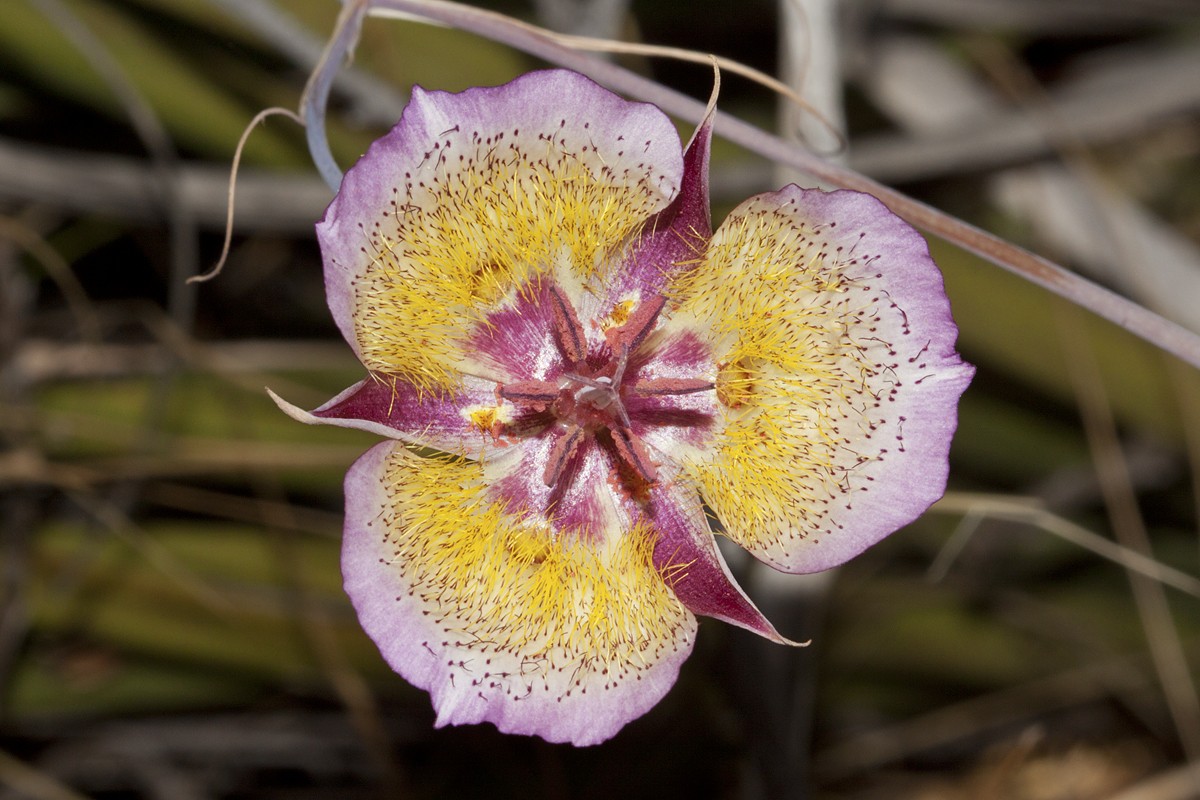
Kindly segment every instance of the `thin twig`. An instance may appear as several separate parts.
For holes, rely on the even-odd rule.
[[[220,376],[243,375],[236,383],[258,393],[266,379],[266,374],[292,371],[301,363],[307,371],[352,369],[357,363],[344,345],[329,340],[291,341],[281,339],[201,342],[192,341],[180,348],[173,340],[170,344],[148,343],[62,343],[47,339],[31,338],[25,340],[13,355],[9,369],[13,380],[28,385],[60,380],[105,379],[156,374],[174,359],[184,357],[193,368]],[[312,391],[313,399],[321,399],[321,393]]]
[[[944,513],[964,515],[966,519],[977,517],[1006,520],[1028,524],[1062,539],[1126,569],[1195,597],[1200,597],[1200,579],[1162,563],[1135,549],[1114,542],[1052,512],[1035,499],[1002,495],[956,492],[949,492],[929,509],[930,513]],[[942,556],[934,562],[938,569],[930,568],[931,576],[941,576],[949,566]]]
[[[284,531],[308,534],[325,538],[340,539],[343,520],[342,513],[307,507],[298,507],[293,503],[281,503],[261,498],[253,498],[176,483],[157,482],[148,484],[143,491],[144,500],[172,510],[183,511],[207,517],[261,525],[266,515],[272,515],[274,525]]]
[[[72,150],[20,143],[0,137],[0,200],[32,201],[71,211],[121,217],[126,219],[159,221],[165,217],[153,167],[147,167],[144,160],[113,155],[85,154]],[[318,176],[261,172],[240,174],[238,182],[239,207],[235,228],[260,232],[312,233],[312,226],[332,195]],[[178,170],[180,199],[196,222],[212,228],[223,227],[228,214],[229,165],[185,164]]]
[[[1195,0],[1155,0],[1151,2],[1114,2],[1022,0],[881,0],[873,5],[873,12],[900,21],[913,21],[943,28],[959,28],[967,30],[1002,30],[1023,34],[1107,34],[1127,35],[1132,27],[1178,23],[1195,18]]]
[[[4,751],[0,751],[0,783],[8,786],[21,796],[35,800],[88,800],[85,796],[76,792],[51,776],[20,760]]]
[[[275,477],[263,476],[258,482],[257,490],[264,500],[261,510],[260,521],[267,529],[293,598],[292,608],[299,607],[297,618],[303,633],[323,673],[347,711],[351,724],[361,738],[374,764],[395,796],[403,796],[406,779],[399,762],[391,756],[392,748],[389,734],[382,720],[378,702],[363,675],[352,665],[340,646],[328,613],[323,608],[303,572],[294,539],[285,532],[298,527],[293,513]]]
[[[123,539],[136,551],[141,554],[152,567],[177,584],[187,594],[208,610],[217,613],[227,613],[234,610],[234,606],[221,591],[196,574],[184,563],[178,559],[154,537],[150,536],[130,517],[114,504],[88,490],[72,490],[65,492],[71,501],[117,538]]]
[[[288,109],[273,107],[259,112],[247,125],[239,139],[231,165],[228,186],[227,215],[222,249],[217,262],[211,270],[204,274],[191,276],[187,279],[188,283],[207,282],[221,273],[230,252],[233,232],[238,173],[243,152],[249,136],[257,125],[263,122],[270,116],[283,115],[302,125],[303,121],[298,114]]]
[[[168,302],[173,316],[181,327],[190,328],[194,310],[194,291],[185,285],[186,278],[196,273],[198,250],[196,239],[195,222],[185,204],[181,202],[178,177],[179,159],[169,135],[153,109],[102,40],[61,0],[31,0],[41,13],[59,27],[102,80],[106,83],[125,112],[136,134],[151,158],[157,185],[166,213],[170,235],[170,276]]]
[[[618,34],[624,17],[628,10],[631,0],[533,0],[533,5],[537,10],[540,18],[545,21],[548,27],[567,33],[577,33],[608,38],[613,38]]]
[[[1052,262],[853,171],[824,161],[820,157],[747,123],[727,115],[718,115],[714,129],[726,138],[768,159],[800,169],[818,180],[876,196],[902,218],[1103,317],[1194,366],[1200,367],[1200,337],[1131,301],[1089,281]],[[490,38],[550,61],[585,73],[616,90],[653,103],[669,113],[698,124],[703,117],[705,104],[615,65],[569,49],[556,42],[553,35],[496,13],[439,0],[353,0],[346,8],[364,9],[369,4],[371,16],[418,15]]]
[[[836,741],[816,754],[814,760],[815,771],[824,784],[839,781],[855,775],[878,770],[886,765],[920,753],[960,744],[985,732],[1009,729],[1032,720],[1043,719],[1049,712],[1086,705],[1111,694],[1114,686],[1127,683],[1126,675],[1141,679],[1142,671],[1129,668],[1138,666],[1139,659],[1120,657],[1092,660],[1082,666],[1044,676],[938,708],[918,716]]]
[[[100,337],[100,329],[92,303],[83,286],[72,270],[70,265],[49,242],[31,228],[10,217],[0,216],[0,236],[15,243],[41,264],[46,273],[57,286],[76,321],[81,338],[89,342],[97,342]]]
[[[1119,541],[1126,547],[1148,557],[1152,551],[1149,535],[1139,510],[1111,411],[1092,351],[1083,331],[1082,321],[1076,313],[1062,315],[1062,334],[1067,351],[1067,363],[1111,523]],[[1129,578],[1152,658],[1183,749],[1190,762],[1200,760],[1200,702],[1163,587],[1137,571],[1129,571]],[[1200,793],[1200,780],[1195,790]]]

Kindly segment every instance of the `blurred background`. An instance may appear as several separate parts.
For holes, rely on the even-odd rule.
[[[362,376],[326,311],[313,224],[332,195],[312,169],[301,128],[278,116],[253,133],[245,152],[231,257],[222,277],[199,286],[184,279],[213,267],[221,248],[229,165],[242,128],[264,106],[294,107],[340,7],[331,0],[6,0],[0,3],[0,798],[15,798],[843,798],[847,800],[1167,800],[1200,797],[1198,485],[1200,382],[1194,369],[947,243],[932,240],[961,330],[960,349],[979,371],[963,401],[948,496],[924,517],[832,575],[782,580],[742,564],[749,590],[786,636],[814,641],[806,650],[777,649],[720,623],[702,621],[696,652],[666,700],[605,745],[580,750],[499,734],[489,725],[434,731],[428,698],[389,671],[358,626],[340,587],[341,476],[374,436],[292,423],[267,399],[265,385],[309,408]],[[537,0],[498,0],[485,6],[557,30],[696,49],[737,59],[791,82],[846,131],[846,147],[759,86],[726,73],[720,110],[811,143],[858,170],[1064,263],[1195,330],[1200,329],[1200,7],[1190,0]],[[344,167],[397,118],[412,84],[449,90],[503,82],[540,62],[466,33],[396,20],[371,20],[331,102],[330,139]],[[803,179],[721,141],[712,161],[715,219],[752,193]],[[709,94],[709,67],[624,55],[618,62],[703,100]]]

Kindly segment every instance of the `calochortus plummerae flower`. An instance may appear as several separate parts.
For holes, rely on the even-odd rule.
[[[956,332],[938,272],[920,235],[867,194],[788,188],[748,199],[712,232],[707,188],[711,113],[684,152],[672,123],[654,106],[625,101],[576,73],[555,70],[528,74],[503,86],[453,94],[416,90],[399,123],[349,171],[318,229],[330,309],[368,377],[310,413],[280,402],[298,420],[372,430],[389,438],[363,455],[347,474],[343,574],[360,621],[395,671],[431,694],[439,725],[490,721],[502,730],[584,745],[606,740],[667,693],[694,644],[698,615],[715,617],[787,644],[734,582],[713,539],[714,517],[731,540],[781,571],[810,572],[840,564],[922,513],[944,491],[957,402],[973,371],[954,352]]]

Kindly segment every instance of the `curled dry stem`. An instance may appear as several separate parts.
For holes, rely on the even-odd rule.
[[[221,273],[228,258],[231,246],[235,207],[237,178],[243,151],[252,130],[270,116],[283,115],[302,125],[303,121],[296,112],[280,107],[272,107],[259,112],[244,129],[236,148],[232,162],[228,188],[228,199],[225,232],[222,250],[217,263],[209,272],[188,278],[187,283],[202,283],[216,277]]]

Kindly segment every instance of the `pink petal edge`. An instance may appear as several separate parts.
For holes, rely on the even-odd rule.
[[[745,202],[792,205],[800,221],[826,227],[828,240],[842,244],[849,251],[878,254],[877,258],[861,266],[861,274],[882,274],[880,280],[887,297],[903,311],[909,329],[895,331],[895,375],[905,389],[883,420],[892,425],[886,458],[858,469],[857,477],[863,481],[850,502],[829,517],[835,528],[806,539],[783,559],[769,558],[768,563],[787,572],[817,572],[840,565],[920,516],[944,494],[949,471],[948,451],[957,425],[957,403],[974,375],[974,367],[962,361],[955,349],[957,331],[942,277],[921,234],[872,195],[848,190],[825,191],[789,185],[777,192],[756,196]],[[828,233],[828,222],[836,222],[836,233]]]
[[[683,661],[689,656],[694,643],[695,619],[682,647],[657,664],[641,672],[639,679],[626,681],[605,691],[577,692],[561,699],[536,687],[521,699],[471,682],[473,653],[453,647],[412,596],[400,570],[390,567],[390,556],[378,527],[388,505],[384,464],[398,443],[384,442],[367,451],[348,471],[345,482],[346,512],[342,557],[344,584],[364,631],[375,641],[388,665],[413,685],[429,692],[437,715],[436,726],[491,722],[502,732],[538,736],[550,742],[567,742],[580,746],[602,743],[655,706],[674,684]],[[520,656],[515,656],[514,673],[520,673]]]
[[[405,172],[419,173],[433,143],[449,138],[468,139],[473,131],[511,133],[518,130],[536,146],[538,133],[557,135],[563,125],[598,142],[620,141],[629,143],[624,156],[606,152],[606,160],[616,168],[622,159],[655,166],[664,204],[677,192],[683,171],[682,152],[677,132],[667,116],[654,105],[627,101],[578,73],[558,69],[530,72],[500,86],[471,88],[459,93],[425,90],[414,85],[411,98],[395,128],[372,144],[362,158],[346,172],[340,189],[316,227],[324,261],[327,301],[333,317],[347,342],[361,359],[353,318],[355,299],[354,281],[362,271],[364,233],[358,226],[371,226],[397,198],[392,189],[402,185]]]

